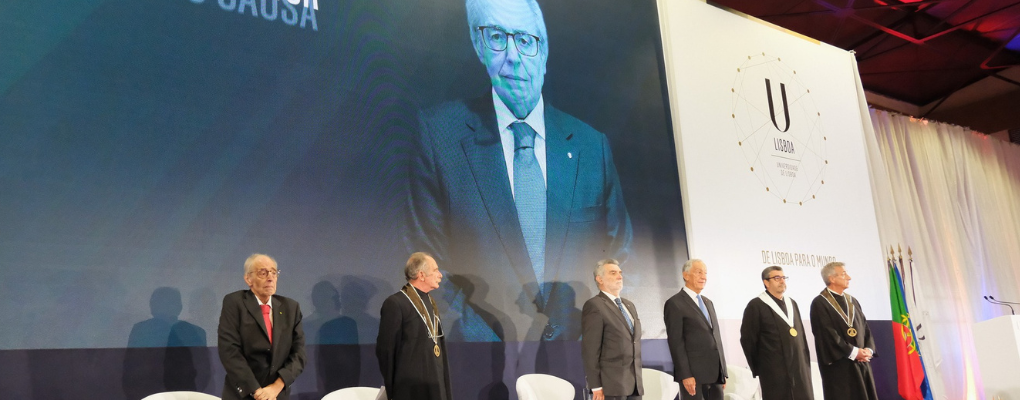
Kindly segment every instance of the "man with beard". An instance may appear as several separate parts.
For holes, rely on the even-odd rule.
[[[787,278],[780,266],[769,266],[762,271],[761,278],[766,291],[749,302],[744,311],[740,332],[740,343],[753,375],[759,377],[763,400],[813,400],[813,394],[808,345],[797,302],[785,295]]]
[[[582,312],[582,356],[587,384],[592,388],[592,400],[639,400],[643,394],[641,348],[641,325],[634,304],[630,301],[620,297],[623,284],[623,273],[616,260],[606,259],[598,262],[594,272],[595,280],[600,291],[597,295],[585,302]]]

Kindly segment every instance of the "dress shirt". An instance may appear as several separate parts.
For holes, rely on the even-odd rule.
[[[699,294],[693,291],[693,290],[686,286],[685,286],[681,289],[696,303],[694,304],[698,304],[698,298]]]
[[[604,291],[602,291],[602,293],[609,297],[612,302],[616,305],[616,298],[619,296],[616,296],[608,292]],[[634,317],[630,314],[628,309],[624,303],[623,309],[626,313],[628,317],[632,321],[634,321]]]
[[[497,123],[499,130],[500,137],[511,189],[513,194],[514,161],[515,143],[514,134],[510,129],[510,125],[517,122],[523,122],[529,125],[536,133],[533,150],[543,176],[543,180],[547,183],[546,156],[546,131],[544,115],[544,97],[540,97],[538,103],[528,116],[522,120],[517,118],[502,101],[493,88],[492,93]]]

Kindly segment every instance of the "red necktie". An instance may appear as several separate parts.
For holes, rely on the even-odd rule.
[[[270,343],[272,343],[272,330],[271,311],[271,307],[268,305],[260,305],[267,330],[267,332]]]

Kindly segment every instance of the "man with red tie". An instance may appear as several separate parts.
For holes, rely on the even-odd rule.
[[[222,400],[288,400],[292,383],[302,371],[305,363],[304,336],[301,322],[302,315],[297,301],[275,294],[279,272],[275,259],[263,254],[253,254],[244,263],[244,279],[250,289],[230,293],[224,297],[218,329],[218,347],[220,359],[226,371],[225,383],[222,394]]]

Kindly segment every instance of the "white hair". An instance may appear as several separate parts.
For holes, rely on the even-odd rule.
[[[835,269],[839,267],[845,267],[845,264],[841,262],[834,262],[827,263],[821,270],[821,276],[826,286],[828,286],[831,282],[831,277],[835,275]]]
[[[490,5],[485,4],[486,0],[466,0],[465,5],[466,9],[469,32],[472,38],[479,33],[477,29],[480,25],[480,20],[483,13]],[[523,0],[529,9],[533,12],[537,19],[539,31],[535,33],[543,42],[547,43],[547,32],[543,14],[541,9],[536,0]],[[487,0],[490,1],[510,2],[510,0]]]

